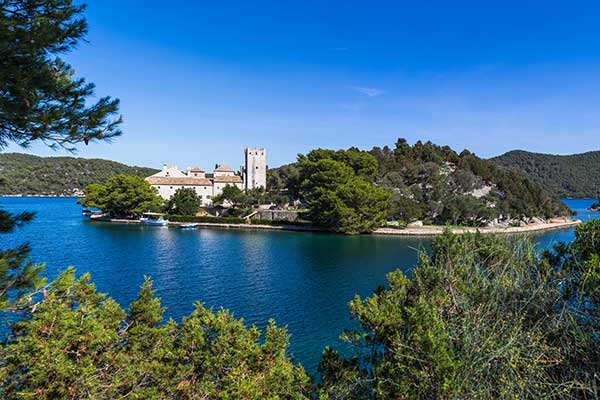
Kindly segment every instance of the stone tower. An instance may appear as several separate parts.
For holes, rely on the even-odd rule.
[[[244,189],[252,189],[260,187],[266,188],[266,173],[267,169],[266,158],[266,149],[262,148],[245,148],[245,164],[243,170]]]

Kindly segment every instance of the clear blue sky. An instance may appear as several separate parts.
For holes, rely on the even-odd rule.
[[[120,97],[124,135],[113,143],[80,147],[79,156],[108,158],[127,163],[159,167],[164,161],[183,168],[195,165],[210,168],[220,160],[239,167],[245,145],[267,147],[270,167],[294,161],[296,154],[318,147],[337,148],[392,145],[398,137],[450,145],[459,151],[466,147],[486,158],[515,148],[565,154],[600,148],[600,7],[598,2],[558,1],[504,1],[491,5],[485,1],[406,2],[346,1],[131,1],[95,0],[88,4],[89,41],[67,57],[80,75],[97,84],[97,94]],[[29,151],[39,155],[62,154],[35,146]]]

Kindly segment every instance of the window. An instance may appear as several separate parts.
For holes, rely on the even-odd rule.
[[[173,186],[170,186],[170,189],[173,189]]]
[[[209,199],[212,197],[209,195],[207,195],[206,198]]]

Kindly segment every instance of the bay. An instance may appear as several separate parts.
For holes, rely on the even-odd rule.
[[[347,304],[355,295],[368,296],[379,286],[386,283],[386,274],[398,268],[409,273],[416,261],[419,250],[428,250],[429,239],[367,235],[353,236],[313,233],[225,229],[202,229],[195,231],[184,231],[173,228],[91,222],[81,217],[80,208],[73,198],[0,197],[0,206],[11,212],[37,211],[34,221],[10,234],[0,235],[0,248],[5,249],[26,242],[32,242],[32,260],[46,263],[45,275],[52,279],[68,266],[74,266],[79,273],[90,272],[99,291],[107,293],[125,307],[136,297],[137,291],[145,276],[150,276],[167,311],[165,316],[177,319],[192,312],[195,301],[202,301],[209,307],[230,309],[236,317],[263,328],[271,317],[280,325],[286,325],[292,336],[290,352],[294,361],[302,363],[310,374],[315,372],[323,349],[326,345],[343,348],[338,338],[344,329],[356,327],[356,322],[351,320]],[[572,241],[574,228],[540,233],[532,236],[541,248],[550,248],[556,241]],[[564,200],[567,205],[578,212],[578,218],[586,220],[600,216],[587,210],[593,200]]]

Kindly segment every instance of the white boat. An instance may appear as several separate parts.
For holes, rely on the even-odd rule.
[[[81,212],[83,217],[90,217],[93,213],[92,209],[88,208],[83,208]]]
[[[185,224],[180,224],[179,227],[181,229],[188,230],[195,229],[199,227],[199,224],[197,223],[183,223]]]
[[[163,218],[165,214],[151,212],[147,212],[142,214],[142,216],[139,220],[141,224],[145,225],[158,226],[164,226],[168,225],[169,221]]]

